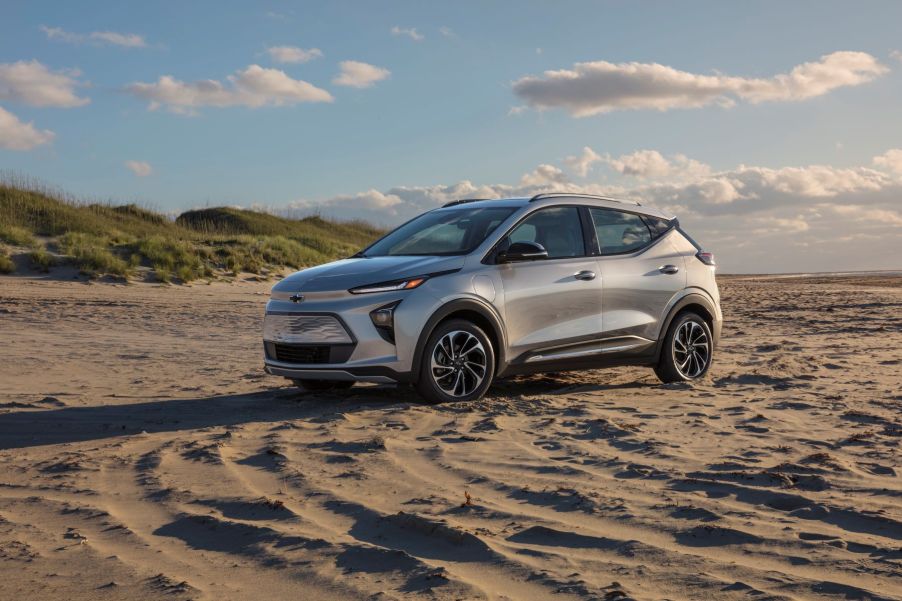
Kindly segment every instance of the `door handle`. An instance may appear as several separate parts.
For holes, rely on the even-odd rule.
[[[585,271],[581,271],[573,275],[578,280],[582,280],[586,281],[595,279],[596,275],[595,272],[586,270]]]
[[[661,267],[660,266],[659,271],[664,274],[675,274],[679,272],[679,268],[675,265],[665,265]]]

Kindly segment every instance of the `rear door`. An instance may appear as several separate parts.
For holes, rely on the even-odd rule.
[[[504,248],[511,243],[521,241],[535,242],[542,245],[548,253],[548,259],[496,265],[504,294],[504,314],[512,359],[528,352],[577,341],[598,338],[602,331],[602,296],[601,279],[597,273],[598,267],[584,234],[589,226],[579,208],[574,206],[554,206],[535,211],[513,228],[498,248]]]
[[[614,209],[591,207],[589,211],[598,246],[598,264],[603,286],[604,313],[602,317],[604,337],[636,336],[649,340],[657,340],[660,326],[671,301],[687,284],[683,256],[672,243],[673,230],[656,222],[650,228],[640,214]]]

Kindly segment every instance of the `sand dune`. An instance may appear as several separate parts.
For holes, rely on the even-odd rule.
[[[902,276],[722,278],[726,322],[722,347],[708,380],[694,385],[660,385],[649,370],[632,368],[501,381],[480,403],[421,406],[407,390],[363,386],[341,394],[303,396],[261,371],[259,328],[268,283],[184,287],[128,286],[0,278],[0,599],[640,599],[902,599]]]

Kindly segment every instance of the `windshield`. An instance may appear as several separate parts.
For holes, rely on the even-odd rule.
[[[443,210],[426,213],[401,226],[373,244],[358,255],[365,257],[415,255],[461,255],[469,253],[481,244],[515,209],[508,207],[471,207],[449,210]]]

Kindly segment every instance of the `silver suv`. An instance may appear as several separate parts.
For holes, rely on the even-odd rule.
[[[706,252],[681,229],[676,219],[640,204],[587,195],[556,193],[525,198],[457,200],[410,220],[352,257],[297,272],[274,285],[264,320],[265,363],[267,372],[289,378],[307,390],[347,388],[355,382],[412,383],[429,403],[482,398],[495,378],[527,373],[589,369],[619,365],[648,365],[665,382],[698,379],[708,371],[723,325],[712,253]]]

